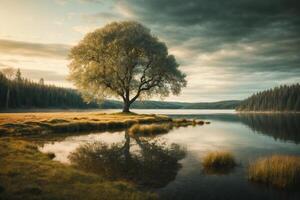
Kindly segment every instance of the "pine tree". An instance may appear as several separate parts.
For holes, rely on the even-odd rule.
[[[22,81],[22,77],[20,69],[18,67],[17,73],[16,71],[15,79],[17,82],[21,82]]]
[[[86,104],[83,100],[80,94],[76,90],[48,85],[36,83],[27,79],[22,78],[22,81],[17,81],[17,75],[19,73],[15,73],[15,78],[7,78],[4,74],[0,72],[0,109],[7,108],[64,108],[95,108],[99,105],[95,103]]]
[[[299,84],[289,85],[290,86],[285,85],[257,93],[248,98],[242,102],[240,106],[237,107],[237,110],[246,111],[300,111],[300,84],[298,83]]]
[[[40,86],[41,85],[44,85],[44,79],[42,77],[39,81]]]

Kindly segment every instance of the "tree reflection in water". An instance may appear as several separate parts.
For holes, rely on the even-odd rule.
[[[78,148],[76,151],[70,154],[69,158],[71,162],[75,167],[91,172],[99,174],[111,179],[124,179],[143,186],[156,188],[163,187],[171,181],[175,179],[177,173],[181,166],[178,161],[185,157],[185,150],[176,144],[167,145],[159,139],[140,137],[131,137],[126,131],[124,142],[116,143],[110,145],[102,142],[87,143]]]
[[[239,117],[242,122],[243,123],[250,127],[253,131],[267,135],[271,136],[275,139],[279,139],[285,141],[292,141],[297,144],[299,144],[300,142],[300,114],[283,114],[280,113],[276,114],[259,114],[255,113],[251,114],[242,113],[244,114],[239,114]]]

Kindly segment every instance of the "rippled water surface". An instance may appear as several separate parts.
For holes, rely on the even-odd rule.
[[[300,116],[296,114],[238,114],[231,110],[134,110],[140,113],[154,113],[165,114],[175,117],[201,119],[212,122],[210,124],[193,127],[184,127],[173,129],[168,133],[154,137],[129,137],[126,130],[117,132],[94,133],[62,137],[56,141],[46,142],[40,149],[45,152],[54,152],[58,161],[74,165],[82,169],[103,175],[113,179],[126,179],[157,192],[164,199],[300,199],[300,191],[284,191],[257,184],[252,183],[247,180],[247,168],[248,164],[259,157],[277,154],[300,155]],[[201,159],[208,151],[223,150],[232,152],[239,164],[232,172],[220,175],[206,174],[202,171]]]

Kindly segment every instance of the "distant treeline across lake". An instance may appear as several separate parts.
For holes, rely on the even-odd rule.
[[[123,107],[123,102],[114,100],[107,100],[100,103],[86,103],[77,90],[73,89],[58,87],[51,85],[46,85],[41,81],[37,83],[17,76],[11,79],[6,78],[4,74],[0,73],[0,109],[16,109],[39,108],[99,108],[118,109]],[[166,102],[160,101],[138,101],[133,103],[132,108],[145,109],[233,109],[241,102],[236,100],[226,101],[203,103]]]
[[[5,77],[1,72],[0,75],[0,109],[33,108],[96,108],[98,105],[94,103],[88,104],[84,102],[80,95],[76,90],[53,86],[49,85],[45,85],[41,80],[40,83],[36,83],[27,79],[20,78],[9,79]]]
[[[13,78],[8,78],[0,72],[0,109],[27,109],[31,108],[62,109],[66,108],[85,109],[90,108],[113,109],[123,109],[123,102],[115,100],[106,100],[100,103],[93,102],[91,103],[86,103],[83,99],[78,91],[74,89],[60,87],[44,84],[44,81],[36,82],[22,78],[19,71]],[[285,85],[257,93],[248,98],[243,101],[235,100],[212,102],[191,103],[183,102],[150,101],[137,101],[132,104],[132,108],[139,109],[236,109],[239,111],[300,111],[300,84],[288,85],[290,86]]]
[[[242,102],[240,104],[237,108],[238,111],[300,111],[300,85],[298,82],[297,84],[289,85],[285,85],[271,89],[256,93]]]

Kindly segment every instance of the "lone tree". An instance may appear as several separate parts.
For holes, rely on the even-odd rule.
[[[123,112],[129,112],[130,105],[138,98],[149,98],[155,95],[166,97],[171,93],[177,95],[181,92],[181,88],[186,86],[185,75],[178,69],[178,65],[173,55],[168,54],[167,46],[151,34],[150,30],[137,22],[127,21],[125,22],[114,22],[109,24],[86,35],[77,45],[72,48],[69,56],[71,60],[69,67],[70,71],[70,78],[81,92],[87,101],[95,100],[101,100],[112,97],[122,98],[124,103]]]

